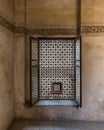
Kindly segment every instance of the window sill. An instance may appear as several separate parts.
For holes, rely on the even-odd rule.
[[[39,106],[49,106],[47,105],[52,106],[78,106],[78,103],[74,100],[40,100],[34,105]]]

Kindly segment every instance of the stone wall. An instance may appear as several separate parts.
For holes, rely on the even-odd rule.
[[[15,5],[17,10],[16,15],[17,19],[17,25],[25,24],[27,28],[33,29],[32,32],[28,32],[28,35],[18,34],[16,34],[15,51],[16,49],[14,62],[15,64],[15,110],[16,118],[38,119],[45,120],[57,120],[55,119],[63,120],[67,120],[71,119],[73,120],[104,121],[104,93],[103,95],[104,88],[104,84],[103,80],[104,74],[104,58],[103,54],[104,46],[103,41],[104,43],[104,23],[103,14],[104,10],[103,8],[104,4],[103,0],[97,1],[99,0],[81,0],[81,24],[82,46],[82,102],[82,108],[77,108],[69,106],[65,107],[61,106],[41,106],[35,107],[37,106],[30,107],[25,105],[26,99],[29,100],[29,90],[30,86],[29,81],[29,69],[30,71],[29,62],[29,37],[31,36],[36,37],[40,36],[47,37],[68,37],[73,35],[70,32],[71,28],[75,32],[76,24],[76,17],[75,9],[77,12],[75,1],[71,1],[67,0],[63,1],[55,0],[54,2],[50,0],[44,2],[41,0],[27,0],[27,8],[25,8],[25,4],[19,0],[19,6],[18,4],[18,0],[15,0]],[[25,11],[26,11],[28,16],[24,17]]]
[[[11,31],[4,27],[5,26],[7,26],[8,23],[4,22],[4,17],[9,22],[14,23],[14,4],[13,0],[1,0],[0,3],[0,130],[7,130],[8,126],[10,125],[14,118],[14,88],[13,84],[14,80],[13,73],[14,73],[13,66],[13,49],[14,35]],[[4,26],[3,26],[1,25],[5,25]]]

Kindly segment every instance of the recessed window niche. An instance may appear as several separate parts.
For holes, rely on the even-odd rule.
[[[34,39],[36,38],[31,38],[30,56],[30,65],[31,71],[30,75],[31,79],[31,104],[40,105],[71,105],[76,106],[81,105],[81,85],[80,80],[81,82],[80,69],[80,39],[74,38],[40,38]]]

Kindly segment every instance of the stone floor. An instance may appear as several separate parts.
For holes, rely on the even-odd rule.
[[[10,130],[104,130],[104,122],[93,122],[77,121],[42,121],[26,120],[16,120],[11,126],[9,129]]]

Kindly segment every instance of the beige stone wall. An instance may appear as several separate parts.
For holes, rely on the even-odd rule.
[[[15,13],[14,10],[15,12],[14,5],[14,0],[0,0],[0,16],[2,16],[9,21],[13,23],[14,23],[14,17]]]
[[[16,25],[25,25],[25,20],[24,22],[25,18],[25,12],[26,14],[25,9],[25,0],[14,0],[15,6],[15,21]]]
[[[51,25],[62,26],[75,26],[76,28],[76,24],[77,8],[77,4],[76,0],[53,0],[55,1],[49,0],[44,0],[46,1],[40,0],[27,0],[27,6],[26,10],[27,16],[27,26],[31,27],[38,26],[51,26],[49,25],[53,26]]]
[[[69,106],[65,107],[56,106],[38,107],[35,106],[31,107],[27,106],[20,102],[18,98],[18,103],[16,103],[16,117],[19,118],[31,118],[44,120],[44,119],[48,120],[61,119],[69,120],[67,119],[82,120],[88,120],[93,121],[91,120],[100,121],[104,121],[104,112],[103,107],[104,97],[103,93],[104,89],[103,87],[104,83],[103,84],[104,70],[104,66],[103,68],[104,62],[104,57],[103,53],[104,47],[103,41],[104,43],[104,37],[102,36],[98,37],[100,36],[92,37],[94,36],[88,37],[84,36],[82,39],[82,108],[76,108]],[[18,97],[22,97],[23,96],[24,92],[23,93],[23,88],[19,88],[20,91],[19,93],[17,92],[16,91]],[[21,73],[17,76],[19,77],[21,74]],[[22,96],[20,96],[20,93],[21,91],[21,94]],[[22,61],[23,60],[19,61],[22,62]]]
[[[104,1],[102,0],[82,0],[82,23],[85,24],[94,24],[92,25],[96,24],[100,25],[98,24],[102,25],[103,24],[104,26]]]
[[[15,104],[19,104],[18,103],[24,104],[25,100],[25,46],[24,35],[19,34],[15,34],[14,50],[14,79],[15,95]]]
[[[26,2],[25,4],[25,0],[15,0],[15,11],[16,15],[15,16],[16,24],[21,25],[25,24],[24,19],[24,18],[26,19],[26,23],[27,27],[45,26],[75,26],[76,28],[77,21],[76,23],[77,9],[77,4],[76,0],[59,0],[53,0],[55,1],[49,0],[26,0]],[[26,12],[26,17],[24,16],[25,14]]]
[[[13,33],[9,31],[3,27],[0,26],[0,107],[1,105],[0,110],[0,129],[3,130],[7,130],[7,128],[11,123],[14,118],[14,88],[13,84],[14,80],[13,73],[13,41],[14,43],[13,37]]]
[[[14,40],[13,35],[14,35],[13,33],[2,26],[0,24],[0,130],[7,130],[7,129],[13,120],[14,118],[14,86],[13,87],[14,78],[13,73],[14,75],[13,64],[13,44]],[[13,0],[0,0],[0,16],[4,17],[5,18],[9,21],[13,22],[14,20],[14,5]]]
[[[104,93],[103,95],[104,88],[104,84],[103,80],[104,74],[104,57],[103,53],[104,47],[104,33],[100,34],[100,31],[99,33],[93,34],[92,33],[86,34],[82,34],[82,108],[76,108],[69,106],[65,107],[57,106],[35,107],[37,106],[30,107],[26,105],[25,104],[26,88],[28,92],[28,97],[29,95],[29,44],[29,40],[24,41],[24,37],[22,35],[20,36],[16,36],[17,42],[15,43],[16,45],[15,64],[15,68],[17,65],[17,71],[15,71],[15,81],[17,82],[15,85],[15,110],[16,118],[30,118],[46,120],[63,119],[67,120],[71,119],[76,120],[86,120],[93,121],[91,120],[100,121],[104,121]],[[28,13],[27,20],[27,26],[33,27],[38,26],[43,26],[43,27],[48,25],[69,26],[74,26],[76,22],[74,21],[75,19],[75,14],[76,14],[73,9],[74,9],[75,1],[74,2],[65,0],[66,1],[62,1],[56,0],[56,5],[53,1],[49,0],[46,2],[47,1],[37,0],[28,0],[28,8],[27,15]],[[100,25],[104,24],[103,17],[103,0],[97,1],[99,0],[82,0],[82,4],[81,21],[82,24],[96,25]],[[21,21],[21,20],[22,15],[18,19],[20,25]],[[28,62],[22,62],[24,58]],[[70,4],[66,6],[67,2],[71,3]],[[72,10],[70,10],[69,7],[70,6]],[[21,12],[23,15],[23,12],[20,11],[19,13]],[[20,45],[22,47],[19,49]],[[30,37],[28,36],[27,40]],[[52,4],[52,8],[50,7]],[[19,7],[23,8],[22,6]],[[67,12],[68,10],[69,9],[69,12]],[[16,15],[20,16],[19,14]],[[59,11],[57,9],[58,7]],[[64,13],[63,11],[64,8]]]

